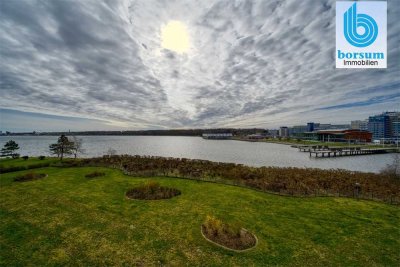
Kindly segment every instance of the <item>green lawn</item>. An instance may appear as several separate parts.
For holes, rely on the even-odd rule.
[[[62,265],[79,266],[120,265],[157,265],[180,266],[184,265],[221,266],[283,265],[300,266],[400,266],[400,207],[380,203],[342,198],[297,198],[272,195],[238,187],[189,180],[169,178],[138,178],[126,176],[119,170],[89,167],[81,168],[50,168],[34,169],[35,172],[49,174],[45,179],[20,183],[13,182],[13,177],[26,171],[2,174],[0,180],[0,266],[55,266]],[[201,236],[200,226],[208,213],[229,222],[239,222],[258,237],[259,243],[257,247],[247,252],[239,253],[229,251],[211,244]],[[150,201],[126,199],[124,195],[129,188],[149,180],[156,180],[162,185],[179,189],[183,194],[172,199]],[[105,172],[106,176],[90,179],[83,177],[94,170]]]

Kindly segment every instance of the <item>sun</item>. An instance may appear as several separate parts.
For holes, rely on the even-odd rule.
[[[161,40],[162,38],[161,46],[166,49],[174,51],[178,53],[187,53],[190,47],[189,35],[185,24],[179,21],[170,21],[167,25],[163,26],[161,30]]]

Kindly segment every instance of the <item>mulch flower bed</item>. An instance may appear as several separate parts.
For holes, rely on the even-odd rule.
[[[105,176],[105,174],[106,173],[102,172],[95,171],[91,173],[85,175],[86,178],[93,178],[98,177]]]
[[[47,176],[47,174],[39,173],[35,173],[31,172],[29,173],[25,173],[27,174],[20,175],[14,178],[14,181],[17,182],[23,182],[35,180],[43,178]]]
[[[164,199],[168,199],[181,194],[182,193],[178,190],[174,188],[165,187],[161,186],[156,182],[149,182],[147,183],[131,189],[127,191],[126,196],[131,199],[153,200]]]

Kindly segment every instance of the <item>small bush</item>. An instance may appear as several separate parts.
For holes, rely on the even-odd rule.
[[[228,234],[234,236],[240,236],[240,232],[241,228],[238,224],[225,224],[220,220],[212,216],[207,215],[204,225],[206,229],[207,229],[215,236],[226,234]]]
[[[21,158],[25,160],[28,160],[29,158],[29,156],[22,156]]]
[[[384,169],[382,169],[380,173],[386,176],[396,179],[400,180],[400,158],[399,154],[397,154],[393,156],[393,161],[392,163],[387,165]]]
[[[85,175],[86,178],[93,178],[103,176],[105,176],[105,174],[106,173],[102,172],[95,171],[91,173]]]
[[[28,168],[25,166],[12,166],[10,167],[0,167],[0,173],[5,173],[18,171],[25,170]]]
[[[70,167],[77,167],[81,166],[81,163],[77,160],[70,160],[66,159],[68,160],[61,161],[53,164],[52,166],[57,167],[69,168]]]
[[[50,163],[37,163],[35,164],[31,164],[27,166],[27,169],[33,169],[38,168],[49,167],[50,165]]]
[[[43,160],[47,157],[43,156],[39,156],[39,158],[38,156],[39,160]]]
[[[31,172],[21,175],[18,176],[14,178],[14,181],[19,182],[21,182],[35,180],[42,178],[43,178],[47,175],[45,174],[37,174],[33,172]]]
[[[205,236],[206,237],[216,243],[231,249],[242,250],[250,248],[256,245],[256,238],[252,234],[241,227],[236,223],[232,224],[228,224],[224,223],[220,220],[212,216],[207,216],[205,221],[202,226],[202,231]]]

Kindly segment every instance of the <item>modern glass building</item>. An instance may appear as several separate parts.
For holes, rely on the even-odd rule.
[[[383,139],[383,138],[387,139],[394,138],[398,137],[400,117],[400,112],[384,112],[384,113],[377,115],[369,117],[368,124],[368,129],[373,135],[373,139],[377,140],[378,139]]]

